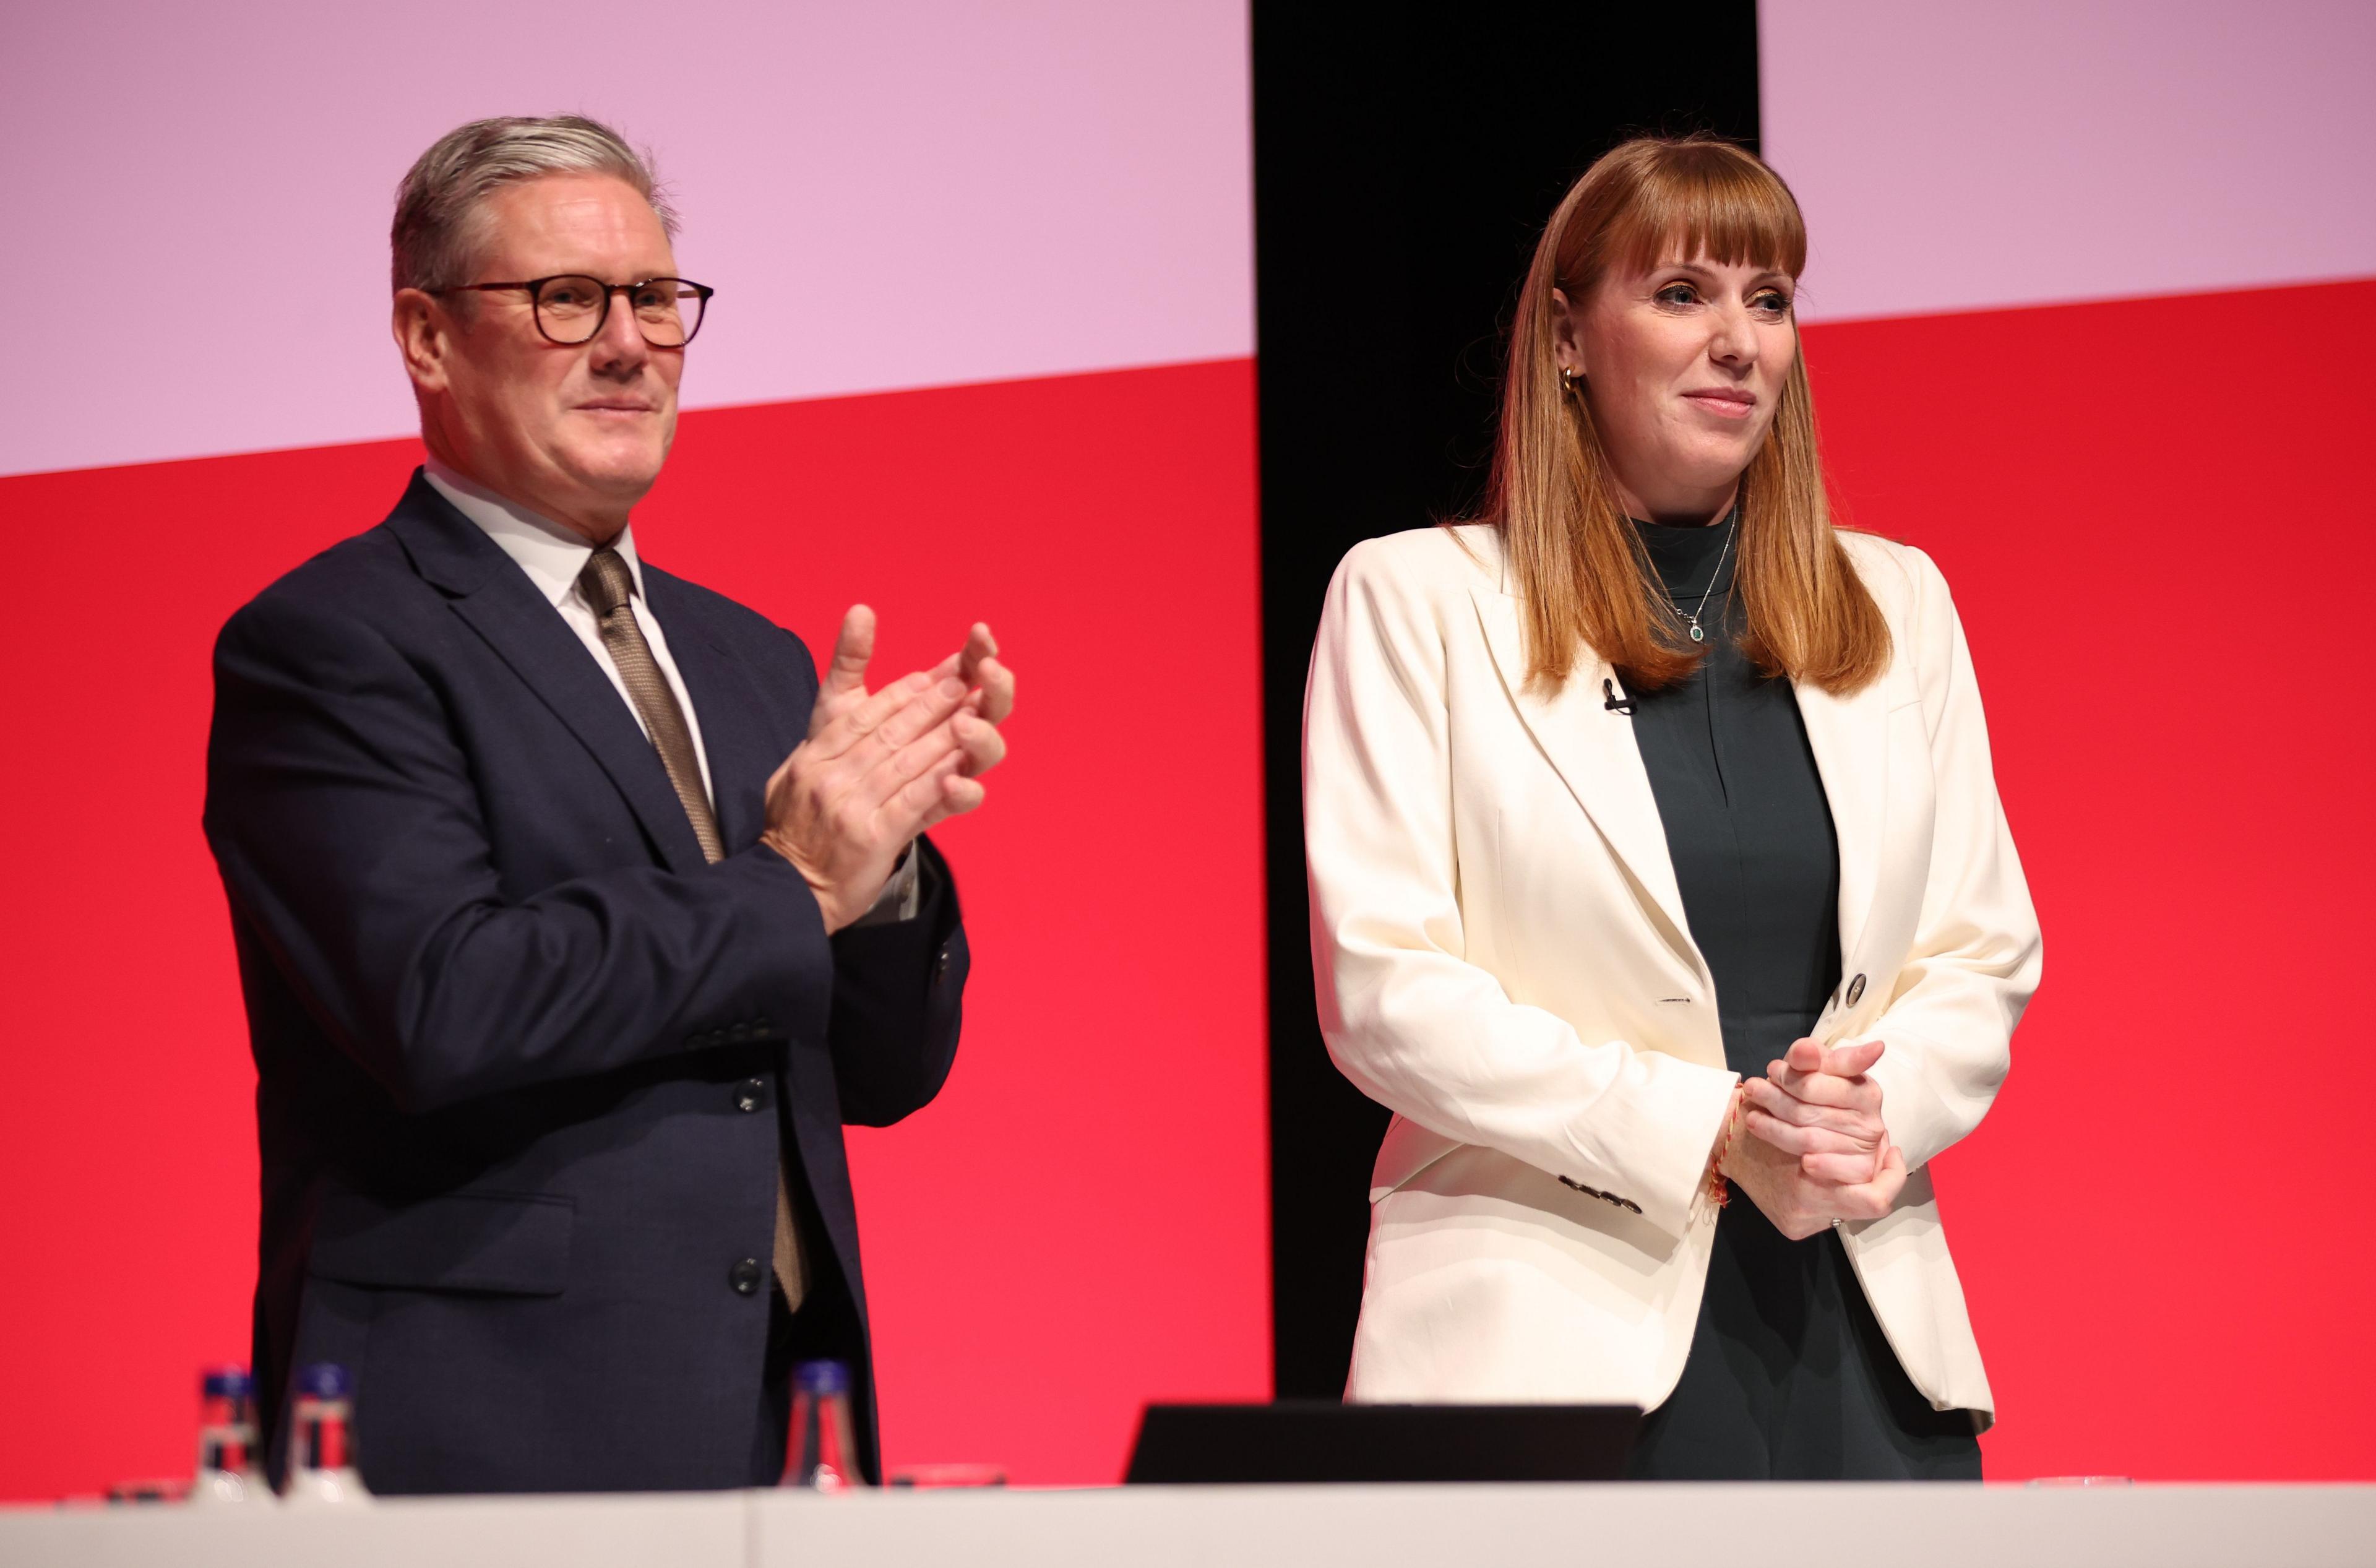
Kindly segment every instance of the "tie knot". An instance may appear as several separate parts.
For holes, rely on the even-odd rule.
[[[633,576],[624,559],[614,548],[604,546],[594,551],[578,577],[578,588],[599,617],[606,616],[628,601],[634,591]]]

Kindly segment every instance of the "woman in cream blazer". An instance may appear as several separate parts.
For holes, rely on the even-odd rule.
[[[1305,801],[1318,1002],[1331,1055],[1356,1086],[1395,1112],[1372,1176],[1372,1227],[1348,1398],[1367,1401],[1667,1403],[1700,1340],[1699,1407],[1643,1474],[1972,1475],[1993,1404],[1934,1198],[1928,1162],[1978,1126],[2007,1070],[2009,1039],[2040,971],[2038,929],[1994,786],[1979,695],[1947,584],[1921,551],[1808,520],[1812,427],[1788,298],[1805,252],[1796,208],[1779,180],[1739,148],[1702,139],[1629,143],[1580,180],[1546,231],[1514,328],[1496,487],[1486,521],[1372,539],[1348,554],[1330,588],[1306,695]],[[1836,848],[1836,980],[1796,1043],[1728,1041],[1712,966],[1695,941],[1635,710],[1697,687],[1707,631],[1762,656],[1748,680],[1795,708]],[[1776,1228],[1788,1258],[1838,1248],[1873,1349],[1874,1414],[1808,1434],[1806,1409],[1829,1398],[1845,1327],[1779,1368],[1721,1365],[1727,1326],[1703,1320],[1703,1292],[1718,1247],[1719,1220]],[[1601,610],[1598,639],[1559,640],[1544,572],[1638,574],[1650,635]],[[1792,564],[1864,661],[1797,648],[1799,678],[1765,668],[1793,634],[1772,609]],[[1696,604],[1664,593],[1649,556],[1687,527],[1737,529]],[[1859,1420],[1904,1427],[1912,1467],[1870,1457]],[[1559,549],[1595,529],[1638,547],[1629,555]],[[1744,1460],[1725,1412],[1745,1398],[1755,1432]],[[1791,556],[1772,544],[1790,516],[1817,548]],[[1582,487],[1561,513],[1560,475]]]

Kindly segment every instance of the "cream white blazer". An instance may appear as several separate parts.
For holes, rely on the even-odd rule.
[[[1631,719],[1606,707],[1612,667],[1586,652],[1564,690],[1548,698],[1527,694],[1519,618],[1494,529],[1419,530],[1363,542],[1347,555],[1331,584],[1307,686],[1303,765],[1313,952],[1323,1032],[1339,1069],[1395,1114],[1375,1166],[1365,1287],[1347,1397],[1363,1401],[1662,1403],[1676,1386],[1693,1336],[1716,1224],[1702,1179],[1737,1076],[1726,1068],[1712,976],[1692,936]],[[1842,540],[1889,624],[1895,654],[1883,678],[1845,699],[1802,686],[1796,695],[1837,829],[1842,981],[1815,1030],[1826,1043],[1880,1038],[1883,1119],[1912,1173],[1892,1214],[1840,1227],[1848,1256],[1907,1373],[1937,1408],[1994,1409],[1934,1198],[1928,1161],[1977,1126],[2008,1070],[2010,1036],[2040,976],[2041,936],[1995,789],[1978,690],[1946,583],[1920,550],[1845,532]]]

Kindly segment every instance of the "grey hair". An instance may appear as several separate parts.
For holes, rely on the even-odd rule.
[[[678,217],[654,174],[648,151],[640,155],[609,126],[584,116],[501,117],[474,121],[446,134],[422,154],[399,184],[391,235],[393,289],[436,290],[467,282],[484,236],[483,202],[500,187],[552,174],[595,173],[617,177],[646,197],[671,241],[678,232]]]

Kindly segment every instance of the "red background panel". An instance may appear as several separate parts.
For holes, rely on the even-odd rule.
[[[1925,547],[1941,564],[1964,614],[1989,711],[2000,784],[2047,933],[2044,987],[2014,1041],[2013,1074],[1983,1129],[1939,1162],[1942,1200],[2002,1420],[1984,1443],[1993,1478],[2108,1471],[2159,1479],[2376,1479],[2376,1338],[2369,1331],[2376,1224],[2359,1190],[2371,1141],[2356,1071],[2370,1058],[2367,990],[2376,691],[2363,610],[2376,547],[2364,428],[2335,349],[2376,312],[2376,281],[1811,327],[1805,349],[1846,520]]]
[[[863,598],[882,615],[881,675],[933,660],[986,617],[1020,677],[1012,745],[982,814],[937,834],[956,867],[976,959],[958,1065],[938,1102],[897,1128],[851,1134],[885,1400],[887,1462],[994,1461],[1026,1483],[1115,1480],[1139,1404],[1150,1397],[1264,1398],[1269,1390],[1253,375],[1246,361],[689,414],[666,476],[636,517],[638,547],[655,563],[730,593],[801,632],[822,655],[847,603]],[[10,1368],[0,1496],[49,1497],[132,1476],[187,1473],[197,1367],[245,1355],[255,1227],[252,1078],[222,899],[198,827],[211,639],[227,614],[284,569],[386,514],[419,454],[401,442],[0,480],[18,591],[0,651],[18,670],[17,744],[0,789],[12,862],[0,946],[8,959],[11,1092],[0,1101],[1,1342]]]
[[[2356,1007],[2376,839],[2367,815],[2376,700],[2357,611],[2376,544],[2356,431],[2334,410],[2331,341],[2376,308],[2376,282],[1811,327],[1806,346],[1847,520],[1929,548],[1957,591],[1989,704],[2001,783],[2048,932],[2047,984],[2015,1043],[2014,1076],[1980,1134],[1940,1161],[1943,1205],[2002,1408],[1988,1456],[1995,1477],[2109,1471],[2156,1479],[2376,1477],[2376,1348],[2364,1331],[2376,1226],[2356,1194],[2368,1115],[2353,1096],[2368,1030]],[[1253,367],[1237,362],[695,414],[637,532],[654,561],[736,594],[823,644],[848,599],[877,605],[890,670],[929,659],[987,614],[1021,672],[1023,700],[989,811],[946,830],[980,956],[958,1069],[942,1100],[902,1127],[852,1138],[880,1327],[891,1462],[985,1458],[1031,1481],[1111,1480],[1141,1399],[1263,1396],[1267,1375]],[[196,829],[209,640],[228,611],[293,562],[383,514],[416,454],[392,444],[0,481],[19,589],[0,639],[18,669],[18,744],[1,787],[15,895],[6,909],[12,1092],[0,1102],[0,1248],[13,1268],[0,1329],[12,1372],[0,1493],[31,1498],[186,1467],[192,1370],[244,1350],[255,1218],[250,1084],[221,900]]]

